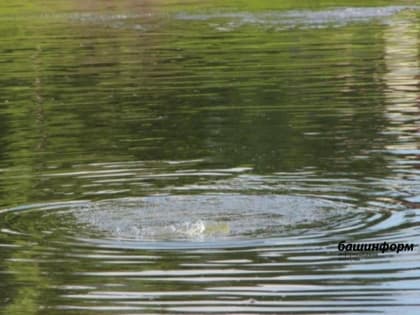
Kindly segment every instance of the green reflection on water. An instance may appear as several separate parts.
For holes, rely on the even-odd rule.
[[[341,27],[317,29],[293,28],[287,31],[277,31],[246,25],[229,32],[221,32],[207,23],[199,21],[184,22],[158,14],[182,11],[231,10],[256,11],[307,8],[318,9],[340,6],[368,6],[390,4],[386,1],[306,1],[248,1],[233,1],[228,3],[162,2],[140,5],[126,0],[116,4],[49,1],[32,3],[18,1],[12,6],[2,4],[0,16],[0,67],[2,75],[0,79],[0,195],[2,208],[40,202],[146,195],[162,188],[212,182],[207,176],[151,179],[150,174],[173,174],[184,169],[167,161],[200,160],[190,168],[201,170],[238,167],[247,167],[258,175],[313,169],[322,177],[326,173],[361,180],[374,177],[385,178],[393,173],[390,162],[396,159],[383,152],[400,140],[392,131],[414,127],[410,122],[400,124],[388,117],[390,112],[409,108],[415,115],[418,89],[408,90],[419,82],[410,72],[418,63],[418,12],[402,12],[393,17],[393,26],[373,21],[361,24],[353,23]],[[15,249],[1,253],[11,262],[2,265],[10,274],[1,278],[12,289],[11,303],[0,300],[0,305],[5,304],[4,314],[36,314],[52,282],[66,282],[65,276],[86,266],[75,266],[50,279],[42,273],[38,263],[17,263],[13,260],[37,260],[35,247],[32,252]],[[119,183],[101,183],[93,172],[101,169],[95,165],[112,163],[139,162],[136,172],[129,169],[126,176],[130,181]],[[84,20],[73,13],[94,12],[100,15],[126,11],[157,13],[139,22],[135,19],[118,21]],[[166,259],[149,268],[163,270],[179,267],[168,253]],[[200,287],[189,284],[166,284],[168,290]],[[139,282],[138,287],[152,290],[156,286]],[[122,191],[118,193],[86,194],[108,190]],[[21,245],[19,239],[3,241]],[[44,221],[46,229],[55,222]],[[405,75],[398,72],[399,67],[405,69]],[[93,268],[94,262],[88,260],[87,265]],[[58,266],[46,265],[50,271]],[[405,37],[400,45],[399,36]]]
[[[323,171],[356,172],[382,176],[387,172],[385,155],[376,154],[366,155],[366,151],[381,151],[393,138],[379,134],[389,122],[384,116],[386,100],[384,27],[374,23],[368,26],[356,24],[334,29],[297,29],[284,32],[270,32],[249,25],[230,33],[221,33],[200,22],[188,24],[168,19],[152,32],[141,33],[126,25],[113,26],[44,17],[33,21],[29,19],[16,27],[19,31],[9,34],[2,44],[2,127],[2,158],[0,162],[5,171],[3,189],[7,189],[7,204],[21,204],[33,198],[43,200],[48,196],[54,196],[64,183],[53,183],[39,175],[81,164],[118,161],[179,160],[207,158],[210,166],[231,167],[241,165],[252,166],[256,172],[289,171],[311,166]],[[72,199],[82,193],[74,183]],[[367,156],[355,161],[354,156]],[[155,23],[152,18],[145,23]]]

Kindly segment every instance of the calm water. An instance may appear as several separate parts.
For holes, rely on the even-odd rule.
[[[190,314],[420,314],[420,247],[411,252],[345,257],[337,249],[338,242],[398,242],[420,244],[420,136],[419,7],[412,1],[298,1],[215,1],[38,1],[29,4],[23,1],[0,4],[0,268],[0,313],[5,315]]]

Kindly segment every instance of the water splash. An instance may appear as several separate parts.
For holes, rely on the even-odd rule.
[[[232,239],[236,240],[277,236],[287,231],[292,234],[289,230],[294,227],[313,224],[326,218],[345,213],[352,208],[341,202],[336,202],[315,198],[292,196],[264,195],[233,195],[219,194],[217,195],[188,195],[156,196],[140,198],[126,198],[90,203],[73,212],[77,221],[105,233],[107,237],[153,241],[170,240],[185,240]]]

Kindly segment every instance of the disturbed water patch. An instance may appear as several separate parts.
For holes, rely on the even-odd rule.
[[[320,199],[294,196],[262,195],[222,195],[189,195],[155,196],[140,198],[128,198],[102,201],[88,204],[73,213],[77,221],[99,230],[111,237],[152,241],[184,240],[195,241],[229,239],[242,239],[270,237],[286,233],[293,234],[293,227],[314,224],[350,209],[348,205]]]
[[[156,247],[171,247],[172,242],[180,246],[200,246],[210,243],[215,246],[225,246],[227,241],[232,246],[242,246],[248,242],[258,241],[262,242],[280,240],[284,241],[288,238],[310,238],[342,229],[337,223],[354,225],[354,220],[363,220],[359,217],[368,214],[346,202],[303,196],[277,195],[215,194],[199,194],[197,195],[159,195],[143,197],[111,199],[96,201],[85,201],[36,205],[5,210],[0,213],[0,221],[3,233],[17,235],[43,235],[55,240],[65,239],[98,243],[129,241],[128,246],[142,247],[142,243],[147,242]]]
[[[375,21],[383,23],[387,22],[388,18],[402,11],[409,10],[418,10],[420,6],[387,6],[385,7],[355,7],[337,8],[317,11],[309,10],[295,10],[275,12],[261,12],[257,13],[243,12],[228,13],[224,12],[203,14],[198,14],[180,13],[176,15],[176,19],[188,21],[206,21],[211,26],[220,31],[229,31],[243,26],[250,25],[263,27],[278,30],[294,28],[321,28],[333,26],[337,27],[346,25],[352,23],[363,23]]]
[[[397,5],[393,6],[373,7],[344,7],[319,10],[311,10],[307,9],[254,12],[235,12],[217,11],[202,13],[180,12],[169,14],[155,12],[107,14],[94,12],[51,13],[29,17],[33,19],[56,21],[68,21],[72,23],[94,26],[98,26],[102,28],[123,29],[145,32],[160,29],[164,23],[170,25],[176,23],[175,27],[183,27],[183,22],[187,22],[189,28],[192,22],[203,23],[218,31],[232,31],[241,27],[248,26],[258,27],[266,30],[277,31],[292,29],[304,29],[334,27],[341,27],[353,23],[365,23],[374,22],[384,24],[391,23],[390,18],[395,15],[404,11],[416,11],[420,9],[419,5]],[[20,20],[18,17],[1,16],[0,20]],[[26,20],[28,15],[20,18]]]

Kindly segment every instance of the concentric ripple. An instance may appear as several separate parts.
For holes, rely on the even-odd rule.
[[[87,224],[113,236],[128,239],[151,240],[189,240],[193,241],[211,239],[232,239],[240,241],[244,239],[273,237],[290,233],[294,234],[293,229],[299,226],[312,225],[324,220],[328,217],[347,210],[346,205],[313,198],[269,195],[199,195],[165,196],[112,200],[90,204],[73,214],[78,222]]]
[[[85,201],[34,205],[3,210],[0,219],[3,234],[30,236],[43,235],[50,239],[80,243],[87,242],[102,246],[117,247],[123,245],[128,248],[148,248],[152,247],[164,249],[178,248],[241,247],[255,245],[306,243],[322,243],[348,236],[353,238],[361,234],[365,237],[376,236],[383,230],[388,233],[407,224],[415,224],[413,212],[401,213],[396,210],[374,207],[361,208],[349,202],[308,196],[221,194],[203,194],[199,195],[159,195],[146,197],[110,199],[93,202]]]
[[[36,300],[47,292],[54,295],[54,303],[37,301],[40,305],[49,305],[50,314],[159,314],[163,312],[173,314],[244,314],[306,314],[341,313],[363,314],[380,311],[403,309],[411,315],[418,307],[419,292],[415,284],[420,280],[418,251],[399,255],[362,253],[353,257],[340,254],[336,245],[342,240],[357,242],[403,241],[418,242],[420,213],[380,207],[360,208],[353,203],[306,196],[225,194],[197,195],[160,195],[147,197],[41,204],[3,210],[0,214],[0,246],[6,257],[4,275],[30,274],[28,285],[17,294]],[[42,271],[48,265],[48,275]]]

